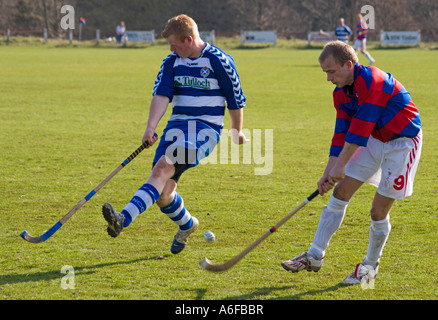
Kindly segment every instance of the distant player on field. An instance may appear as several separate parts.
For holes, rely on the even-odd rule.
[[[348,43],[350,37],[353,33],[351,29],[345,24],[344,19],[345,18],[340,18],[338,22],[338,25],[335,30],[335,34],[338,40],[343,42]]]
[[[371,224],[369,232],[369,240],[368,251],[362,262],[357,265],[354,271],[341,282],[348,284],[359,284],[363,281],[369,281],[377,274],[381,255],[391,229],[389,213],[395,200],[401,200],[412,194],[415,175],[421,154],[422,144],[422,131],[419,111],[414,104],[408,91],[392,75],[377,68],[360,65],[352,47],[340,41],[332,41],[325,45],[319,59],[322,70],[327,74],[327,80],[336,85],[333,94],[334,104],[336,111],[336,123],[330,151],[330,155],[325,171],[317,184],[321,195],[335,187],[328,204],[323,208],[315,236],[309,250],[296,257],[282,263],[284,269],[294,272],[302,270],[319,271],[323,263],[324,255],[332,236],[340,226],[351,198],[365,181],[377,187],[370,211]]]
[[[363,17],[360,13],[357,15],[356,38],[356,39],[354,43],[354,48],[357,55],[357,50],[360,50],[365,56],[369,61],[369,65],[372,65],[375,61],[371,55],[366,50],[366,43],[368,31],[368,27],[366,23],[363,21]]]
[[[147,141],[152,145],[159,139],[154,136],[158,123],[165,113],[169,103],[173,106],[172,113],[158,145],[153,163],[153,169],[146,182],[135,194],[132,199],[119,214],[108,202],[103,205],[103,214],[108,223],[108,234],[115,237],[144,211],[155,203],[179,227],[171,246],[171,252],[176,254],[184,250],[188,236],[198,228],[199,221],[188,212],[182,198],[176,191],[178,180],[183,172],[197,165],[201,159],[209,155],[218,143],[223,126],[225,108],[230,113],[232,140],[239,145],[247,141],[242,131],[243,119],[243,111],[246,101],[232,57],[201,39],[195,21],[186,15],[179,15],[169,20],[161,35],[169,42],[171,52],[163,61],[155,82],[147,125],[142,141]]]

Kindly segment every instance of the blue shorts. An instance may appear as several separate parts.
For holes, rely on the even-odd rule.
[[[161,136],[159,144],[157,148],[153,162],[155,164],[165,154],[175,166],[180,166],[184,167],[183,171],[198,165],[200,160],[208,156],[216,146],[220,139],[221,127],[206,123],[202,121],[169,121]]]

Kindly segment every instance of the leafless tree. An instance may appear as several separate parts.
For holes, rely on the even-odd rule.
[[[60,28],[61,10],[62,4],[74,5],[77,21],[81,15],[87,18],[87,30],[97,29],[114,31],[118,22],[125,21],[128,29],[151,30],[161,31],[168,19],[173,16],[182,13],[190,15],[196,20],[201,30],[215,29],[217,33],[226,35],[237,34],[243,29],[261,30],[276,29],[279,36],[305,37],[307,31],[326,30],[334,30],[339,17],[343,17],[347,25],[354,29],[356,22],[355,18],[365,4],[373,6],[375,14],[375,29],[369,34],[375,41],[380,30],[412,30],[421,29],[428,37],[423,39],[438,40],[438,0],[369,0],[365,1],[357,0],[225,0],[218,1],[194,0],[107,0],[103,1],[95,0],[0,0],[0,29],[47,29],[52,36],[64,33]]]

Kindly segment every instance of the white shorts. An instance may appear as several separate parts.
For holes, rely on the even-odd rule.
[[[366,38],[365,38],[361,40],[356,39],[354,43],[354,50],[358,50],[358,49],[362,50],[366,50]]]
[[[377,192],[386,197],[398,200],[402,200],[406,197],[412,195],[414,180],[420,157],[422,148],[422,131],[420,130],[419,134],[413,138],[400,138],[384,143],[370,136],[366,147],[359,147],[353,155],[346,167],[346,175],[360,181],[368,183],[377,187]]]

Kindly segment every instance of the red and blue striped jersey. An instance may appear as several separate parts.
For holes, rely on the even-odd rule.
[[[413,102],[409,93],[400,82],[391,75],[375,67],[367,67],[357,63],[354,68],[354,82],[351,87],[335,88],[333,93],[334,105],[337,111],[335,130],[330,150],[330,156],[339,156],[345,141],[361,146],[366,146],[370,135],[384,143],[402,137],[416,137],[421,128],[420,114]]]
[[[356,27],[356,35],[358,40],[362,40],[366,38],[367,36],[368,31],[368,27],[366,23],[364,22],[360,22]],[[358,34],[362,32],[363,34],[360,35]]]

